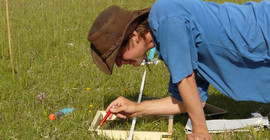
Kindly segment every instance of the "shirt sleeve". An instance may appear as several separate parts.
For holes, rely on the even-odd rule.
[[[201,100],[201,102],[205,102],[209,97],[208,91],[209,85],[210,84],[206,81],[198,77],[195,78],[198,90]],[[182,99],[178,89],[177,84],[173,84],[171,79],[170,78],[169,87],[169,93],[171,93],[171,96],[181,101],[182,101]]]
[[[179,82],[184,78],[191,74],[196,67],[197,54],[196,51],[194,42],[191,35],[188,27],[189,23],[189,21],[180,17],[176,16],[174,17],[169,17],[161,21],[159,24],[156,35],[156,39],[160,47],[160,54],[169,70],[171,77],[172,83],[176,84],[177,83]]]

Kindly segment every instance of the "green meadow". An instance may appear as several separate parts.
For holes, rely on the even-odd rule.
[[[134,101],[137,101],[140,89],[141,81],[145,67],[124,66],[121,68],[114,67],[114,74],[110,76],[103,74],[96,66],[91,57],[90,50],[90,44],[87,39],[88,32],[95,18],[101,11],[107,7],[115,4],[130,10],[142,9],[151,6],[155,0],[9,0],[8,6],[12,54],[15,75],[13,77],[9,51],[9,46],[6,11],[6,0],[1,0],[0,3],[0,139],[106,139],[105,137],[99,136],[88,130],[95,115],[98,110],[105,110],[109,103],[119,96],[123,96]],[[268,105],[255,102],[237,102],[223,95],[212,86],[209,90],[210,97],[207,102],[229,112],[221,118],[228,119],[242,119],[250,117],[250,113],[260,111],[265,112],[260,108],[267,108]],[[145,85],[142,100],[147,100],[169,96],[168,89],[169,73],[165,65],[162,62],[157,65],[151,65],[152,72],[147,71]],[[256,131],[250,126],[250,132],[221,133],[212,135],[214,139],[237,139],[242,140],[251,139],[266,140],[270,138],[270,129]],[[167,120],[142,119],[138,119],[135,130],[150,131],[167,131]],[[186,114],[174,116],[174,128],[173,139],[185,139],[184,127],[188,118]],[[49,114],[59,111],[64,108],[76,108],[73,112],[59,119],[53,121],[48,119]],[[129,120],[126,120],[112,124],[111,129],[122,129],[129,130],[131,124]],[[232,1],[230,2],[244,3],[244,0]],[[222,4],[222,0],[215,1]],[[45,96],[40,99],[40,95]]]

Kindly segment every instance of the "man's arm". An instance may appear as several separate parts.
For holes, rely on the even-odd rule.
[[[110,110],[113,113],[118,117],[123,119],[127,117],[145,116],[150,115],[169,115],[174,114],[185,113],[186,111],[183,102],[180,101],[171,96],[170,96],[163,98],[159,99],[144,101],[140,103],[137,103],[129,100],[123,97],[119,97],[115,100],[107,107],[106,111],[107,111],[114,106],[114,108]]]
[[[138,114],[139,116],[154,115],[170,115],[184,113],[186,112],[186,110],[184,106],[183,102],[182,102],[171,96],[169,96],[164,98],[147,101],[142,102],[138,107]]]
[[[193,72],[191,75],[185,78],[180,82],[178,84],[178,88],[182,98],[185,108],[188,113],[191,120],[193,130],[193,134],[188,136],[188,139],[197,139],[195,138],[204,139],[211,139],[211,135],[208,134],[208,131],[206,123],[203,109],[197,87],[195,80],[195,77]]]
[[[170,96],[163,98],[159,99],[144,101],[141,103],[137,103],[129,100],[123,97],[119,97],[115,100],[107,107],[106,111],[107,111],[114,106],[115,106],[111,111],[118,117],[123,119],[127,117],[145,116],[150,115],[170,115],[184,113],[186,112],[183,102],[182,102],[171,96]],[[202,106],[206,105],[202,102]]]

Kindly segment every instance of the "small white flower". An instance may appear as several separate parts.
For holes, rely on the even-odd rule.
[[[73,43],[69,43],[68,46],[73,46]]]

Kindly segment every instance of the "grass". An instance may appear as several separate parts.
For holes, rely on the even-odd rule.
[[[154,0],[69,0],[14,0],[9,2],[9,10],[12,45],[13,57],[16,75],[13,78],[11,69],[9,56],[5,7],[5,1],[0,1],[0,90],[0,139],[107,139],[93,134],[88,129],[97,110],[104,110],[109,103],[119,96],[124,96],[136,102],[141,82],[141,78],[145,67],[134,68],[131,66],[125,66],[120,69],[115,67],[113,76],[107,76],[100,71],[93,62],[90,53],[89,43],[87,40],[87,34],[94,19],[103,9],[113,4],[132,10],[146,8],[152,4]],[[244,118],[249,117],[250,113],[256,111],[265,104],[250,102],[236,102],[224,96],[211,86],[209,103],[229,111],[229,113],[223,118]],[[143,100],[157,98],[161,98],[169,95],[167,92],[167,85],[169,78],[169,74],[165,66],[162,62],[161,65],[151,66],[152,72],[148,72],[146,78],[146,84],[144,90]],[[270,130],[260,131],[256,132],[252,130],[248,133],[232,133],[218,134],[214,135],[214,139],[269,139],[270,135]],[[174,133],[173,135],[175,139],[183,139],[185,136],[183,129],[187,119],[187,115],[176,115],[174,121]],[[161,119],[159,123],[149,120],[142,120],[137,123],[136,130],[158,130],[163,131],[166,125]],[[75,107],[75,111],[61,119],[53,121],[48,120],[49,114],[54,113],[66,107]],[[44,92],[44,99],[42,102],[37,96]],[[126,128],[129,128],[130,123],[124,123]],[[242,4],[245,1],[235,1]],[[95,106],[92,108],[88,107],[91,104]],[[121,124],[114,126],[121,128]],[[156,128],[156,124],[162,127]]]

